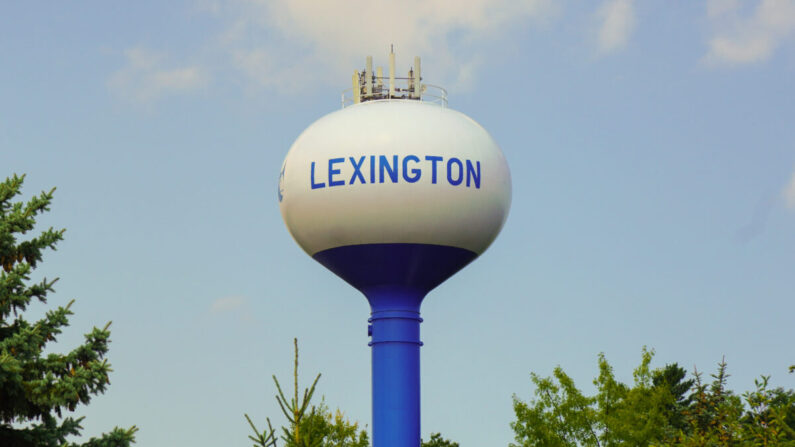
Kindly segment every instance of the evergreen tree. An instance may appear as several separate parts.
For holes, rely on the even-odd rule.
[[[709,386],[703,383],[699,372],[695,372],[695,384],[691,397],[692,403],[683,412],[684,419],[689,425],[688,429],[682,431],[670,441],[658,444],[667,447],[709,447],[713,446],[764,447],[795,447],[795,393],[791,390],[785,392],[782,388],[768,389],[769,378],[763,376],[760,380],[756,380],[756,391],[746,393],[741,397],[736,395],[726,387],[728,376],[726,362],[722,361],[718,366],[718,372],[712,376],[714,380]]]
[[[663,387],[667,388],[672,400],[667,410],[670,416],[669,421],[672,430],[677,431],[687,430],[687,424],[683,415],[683,410],[691,404],[691,397],[687,394],[696,382],[692,379],[685,380],[687,375],[687,371],[676,363],[667,365],[663,368],[655,372],[653,379],[653,383],[655,387]]]
[[[276,399],[288,423],[287,427],[283,425],[281,439],[286,447],[369,447],[369,440],[366,430],[360,430],[358,423],[347,420],[339,409],[333,415],[323,401],[317,406],[310,405],[317,383],[322,375],[318,374],[310,387],[306,389],[299,396],[298,375],[298,340],[294,338],[294,348],[293,395],[288,399],[285,395],[277,378],[272,376],[278,393]],[[248,415],[244,415],[255,434],[248,437],[254,442],[254,447],[277,447],[279,438],[276,431],[272,426],[270,419],[266,418],[268,428],[261,431],[257,428]]]
[[[49,311],[39,321],[29,322],[24,317],[24,312],[34,299],[45,304],[57,279],[30,283],[30,274],[42,260],[43,250],[55,248],[65,231],[51,228],[25,240],[17,240],[34,230],[36,217],[49,209],[54,190],[44,192],[25,203],[12,201],[20,192],[25,177],[13,176],[0,183],[0,316],[0,447],[33,447],[46,446],[125,447],[134,442],[135,426],[127,429],[115,428],[110,432],[81,444],[70,442],[66,438],[80,435],[82,417],[64,416],[64,412],[73,412],[78,405],[89,403],[92,396],[104,392],[109,382],[110,366],[105,358],[109,341],[109,323],[101,329],[95,328],[85,336],[85,342],[67,353],[42,354],[48,343],[56,341],[57,337],[68,324],[72,302]]]

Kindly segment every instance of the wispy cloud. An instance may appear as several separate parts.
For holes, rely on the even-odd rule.
[[[607,0],[600,6],[595,15],[599,26],[597,34],[597,48],[599,52],[603,54],[612,52],[620,49],[626,46],[631,35],[635,28],[636,21],[634,7],[634,0]]]
[[[795,172],[793,172],[792,176],[787,186],[783,189],[782,194],[786,204],[789,209],[795,209]]]
[[[510,57],[515,47],[510,38],[526,27],[544,23],[557,16],[559,4],[553,0],[468,0],[465,5],[456,0],[371,0],[366,2],[299,0],[194,0],[194,13],[210,15],[219,22],[219,32],[200,45],[195,52],[202,55],[200,63],[182,66],[169,64],[164,54],[138,47],[126,50],[126,64],[109,78],[108,87],[117,95],[132,102],[150,103],[165,96],[196,91],[210,84],[210,72],[214,78],[232,78],[248,86],[291,94],[308,93],[330,86],[341,88],[340,79],[350,79],[354,68],[364,66],[364,56],[373,55],[377,65],[385,65],[390,44],[396,44],[398,74],[409,69],[415,55],[422,56],[426,81],[465,91],[473,85],[491,57]]]
[[[707,4],[707,14],[713,28],[713,33],[708,42],[708,51],[704,59],[709,63],[735,65],[755,63],[768,60],[779,46],[795,34],[795,0],[759,0],[749,12],[744,13],[748,3],[735,0],[709,0]]]
[[[453,0],[406,0],[398,3],[390,0],[374,0],[363,2],[299,0],[248,0],[227,2],[207,9],[226,22],[226,31],[217,38],[217,45],[226,50],[234,67],[257,85],[281,89],[306,89],[307,83],[338,84],[338,79],[349,77],[355,67],[363,65],[363,56],[372,55],[385,62],[390,43],[396,43],[399,69],[408,69],[412,56],[421,55],[427,61],[433,61],[434,80],[456,86],[463,86],[472,81],[479,61],[483,55],[496,48],[514,29],[550,17],[554,10],[552,0],[469,0],[466,4]]]
[[[126,65],[112,75],[108,81],[108,86],[114,93],[127,100],[139,103],[146,103],[156,100],[165,95],[189,92],[200,88],[206,85],[209,79],[207,73],[198,66],[164,67],[165,55],[142,48],[130,48],[125,53]]]
[[[214,314],[218,314],[233,311],[241,308],[245,306],[247,302],[245,298],[240,296],[228,296],[217,299],[211,303],[210,312]]]

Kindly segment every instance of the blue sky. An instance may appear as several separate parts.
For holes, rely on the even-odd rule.
[[[644,346],[655,349],[655,366],[671,362],[710,373],[725,355],[734,389],[749,390],[758,374],[770,374],[775,385],[795,387],[787,366],[795,362],[795,125],[795,2],[786,0],[681,2],[614,0],[588,2],[527,0],[397,2],[207,1],[3,5],[0,23],[0,176],[26,172],[25,197],[57,185],[54,206],[40,224],[67,228],[66,239],[36,273],[61,278],[51,305],[75,299],[73,323],[54,349],[68,350],[92,327],[112,320],[112,387],[76,414],[84,416],[87,437],[118,425],[139,425],[139,446],[247,445],[244,413],[281,422],[270,374],[289,380],[293,336],[300,338],[302,383],[322,371],[319,389],[329,406],[366,425],[370,418],[370,357],[366,334],[366,299],[305,255],[283,228],[275,191],[282,159],[298,134],[316,119],[339,108],[340,93],[368,54],[385,66],[390,44],[395,44],[399,70],[407,69],[415,55],[422,55],[425,80],[448,88],[451,107],[478,120],[501,146],[513,171],[513,208],[501,235],[482,257],[429,295],[423,307],[423,435],[438,431],[464,445],[506,445],[511,439],[511,396],[532,397],[531,371],[547,376],[559,364],[588,392],[602,351],[627,382]]]

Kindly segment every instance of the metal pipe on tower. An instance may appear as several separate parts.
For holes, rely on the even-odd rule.
[[[395,55],[393,50],[391,50],[389,56],[389,97],[391,98],[395,96]]]
[[[420,99],[422,94],[421,87],[421,62],[419,56],[415,56],[414,61],[414,80],[413,78],[414,86],[414,96],[416,99]]]

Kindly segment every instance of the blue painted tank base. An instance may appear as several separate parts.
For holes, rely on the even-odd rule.
[[[366,295],[371,307],[370,329],[372,353],[373,419],[373,447],[420,447],[420,322],[420,305],[426,294],[475,259],[477,255],[473,252],[455,247],[424,244],[369,244],[339,247],[314,254],[315,259]]]
[[[368,290],[381,287],[402,287],[415,290],[423,296],[474,260],[478,256],[474,252],[456,247],[427,244],[410,244],[393,243],[389,244],[367,244],[343,246],[321,251],[313,255],[314,259],[369,297]]]

